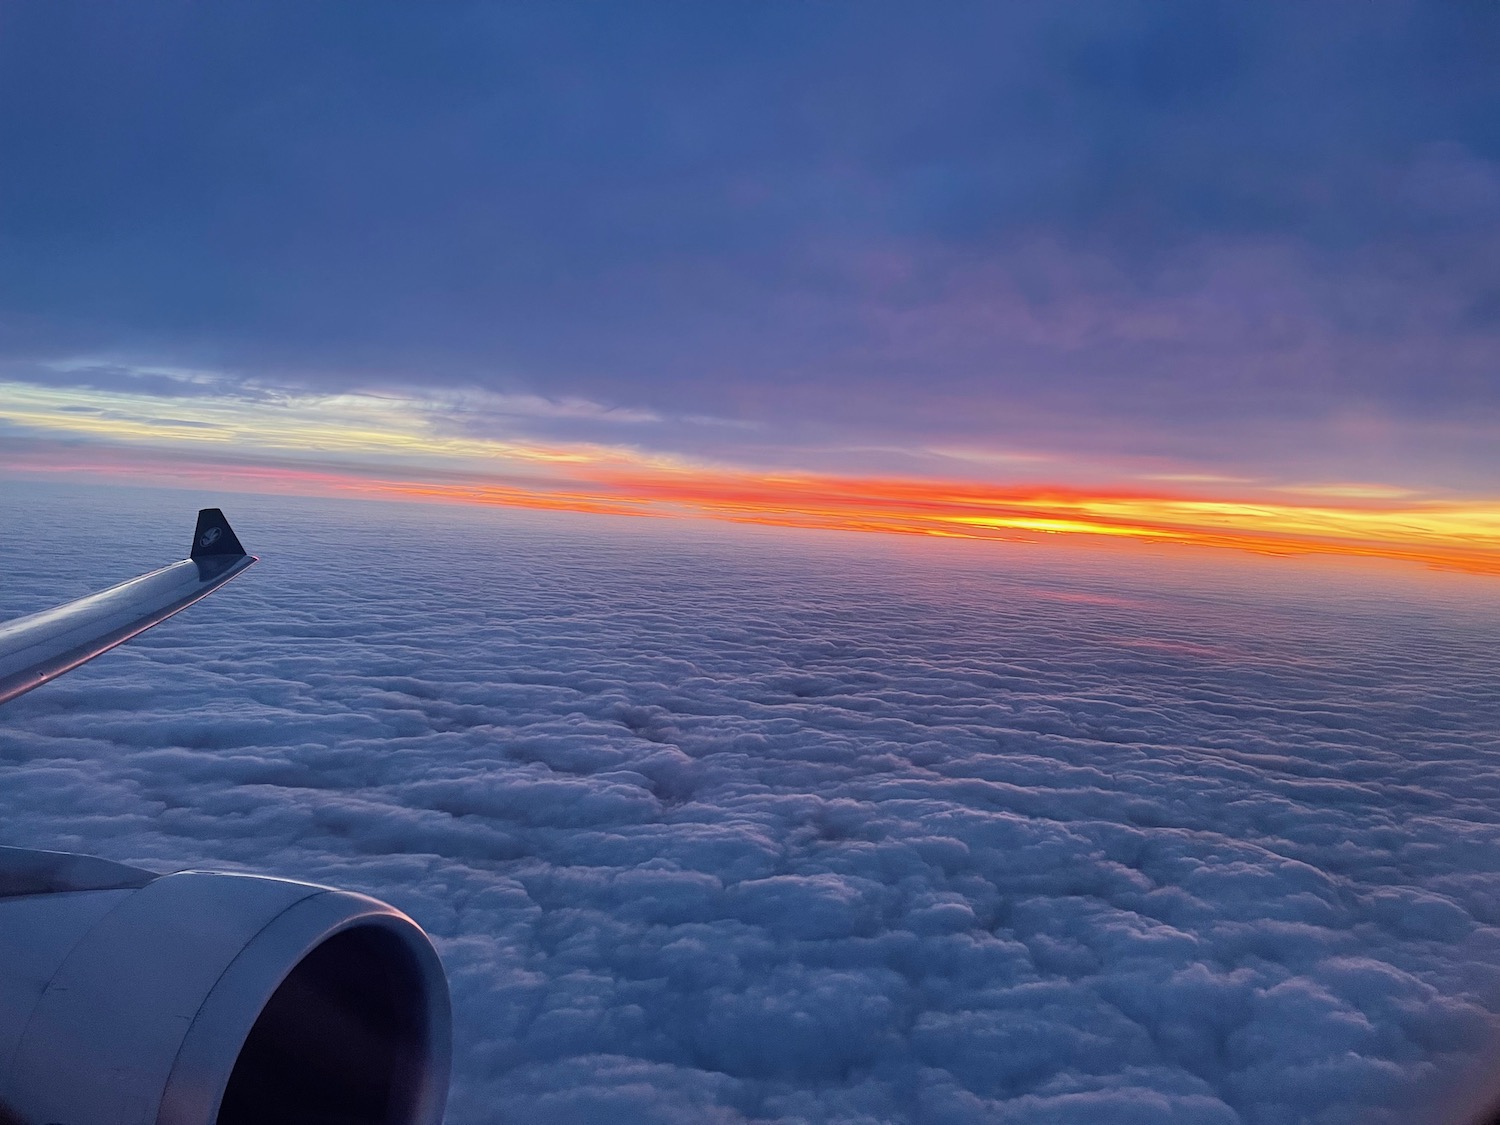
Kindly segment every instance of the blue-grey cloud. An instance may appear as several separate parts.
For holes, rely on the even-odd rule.
[[[336,385],[420,381],[786,425],[785,443],[852,435],[1035,436],[1057,445],[1080,418],[1087,444],[1271,464],[1356,417],[1429,422],[1420,451],[1351,437],[1340,452],[1441,463],[1455,422],[1495,424],[1500,295],[1499,18],[1491,6],[1379,0],[1353,11],[1280,3],[1075,4],[1048,10],[961,3],[918,15],[898,4],[654,6],[647,12],[590,5],[263,5],[229,8],[160,3],[105,14],[49,5],[11,12],[0,52],[0,353],[21,359],[101,355]],[[1286,450],[1263,445],[1289,426],[1301,427]]]
[[[1290,563],[1224,561],[1211,573],[1175,554],[1122,556],[769,534],[462,510],[218,497],[264,562],[205,606],[7,707],[0,739],[0,817],[8,843],[83,850],[146,866],[228,865],[350,886],[394,901],[434,933],[453,981],[458,1020],[454,1121],[1414,1122],[1431,1119],[1484,1078],[1500,1023],[1500,801],[1495,616],[1472,579],[1350,578]],[[0,615],[35,609],[159,562],[193,496],[18,486],[4,494]],[[109,525],[117,556],[36,550]]]

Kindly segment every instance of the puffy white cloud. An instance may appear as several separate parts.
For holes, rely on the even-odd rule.
[[[111,655],[7,706],[0,738],[0,842],[81,850],[160,869],[216,863],[370,891],[409,911],[435,936],[455,986],[457,1061],[451,1120],[469,1122],[1413,1122],[1477,1087],[1500,1026],[1500,619],[1482,600],[1489,587],[1221,560],[1210,573],[1166,555],[1027,552],[436,510],[247,499],[221,502],[263,563],[205,603]],[[26,486],[4,496],[0,612],[24,613],[171,557],[196,499],[119,491],[89,495]],[[117,553],[69,548],[78,527],[121,529]]]

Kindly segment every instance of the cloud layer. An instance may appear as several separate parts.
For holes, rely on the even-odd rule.
[[[1189,552],[1129,555],[651,526],[638,521],[219,497],[261,565],[211,600],[110,656],[6,707],[0,741],[0,816],[6,843],[77,849],[158,868],[207,863],[314,879],[375,893],[411,912],[437,939],[454,987],[458,1033],[452,1121],[783,1122],[1412,1122],[1470,1096],[1500,1026],[1500,702],[1494,690],[1500,617],[1481,603],[1487,584],[1219,561],[1211,573]],[[3,497],[0,615],[28,612],[168,560],[189,528],[193,496],[15,487]],[[72,550],[80,536],[121,541],[115,556]]]
[[[312,393],[399,389],[492,393],[522,409],[470,418],[492,437],[616,441],[626,420],[655,452],[854,472],[892,471],[936,448],[1095,456],[1119,465],[1484,490],[1500,420],[1500,251],[1499,18],[1493,5],[1370,0],[1354,9],[1225,0],[1060,5],[951,4],[936,12],[883,3],[668,5],[650,14],[583,3],[318,6],[268,2],[236,11],[151,2],[84,20],[51,4],[9,15],[0,60],[0,376],[70,387],[159,387],[162,370],[192,371],[236,405],[276,386]],[[693,424],[693,418],[733,419],[743,430]]]

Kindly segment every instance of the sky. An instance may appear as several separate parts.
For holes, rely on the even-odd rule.
[[[1100,537],[1393,558],[1500,574],[1500,12],[1490,3],[1119,2],[1038,5],[843,3],[674,4],[3,4],[0,18],[0,472],[555,509],[979,538]]]
[[[262,561],[211,597],[113,652],[6,705],[0,725],[0,844],[80,851],[155,870],[242,870],[325,883],[390,900],[429,931],[447,969],[455,1005],[453,1125],[888,1125],[893,1122],[1028,1125],[1457,1125],[1495,1089],[1500,1039],[1500,617],[1485,577],[1390,568],[1357,583],[1320,561],[1289,560],[1273,579],[1261,560],[1222,551],[1209,567],[1166,545],[1111,557],[1067,548],[851,535],[444,506],[242,495],[225,502],[237,534]],[[29,482],[0,492],[0,618],[40,609],[163,563],[187,544],[197,495]],[[83,526],[111,549],[68,550]]]

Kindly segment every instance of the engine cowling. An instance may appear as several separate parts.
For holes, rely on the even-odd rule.
[[[437,954],[419,925],[395,909],[370,897],[309,884],[238,874],[183,872],[159,877],[108,863],[43,889],[0,894],[0,1122],[7,1113],[20,1125],[243,1125],[337,1123],[380,1125],[440,1125],[451,1066],[451,1020],[446,982]]]

